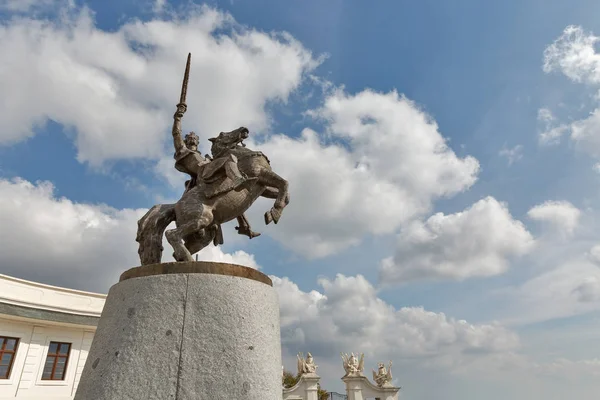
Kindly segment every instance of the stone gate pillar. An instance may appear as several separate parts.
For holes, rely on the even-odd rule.
[[[368,398],[374,398],[382,400],[399,400],[399,392],[400,388],[389,386],[380,387],[373,385],[365,376],[347,376],[342,379],[346,386],[346,391],[348,398],[347,400],[364,400]]]
[[[283,400],[301,399],[304,400],[319,400],[318,393],[318,385],[320,377],[315,374],[301,376],[296,385],[290,388],[283,389]]]

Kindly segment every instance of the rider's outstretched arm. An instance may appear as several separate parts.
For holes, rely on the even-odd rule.
[[[182,103],[177,105],[177,110],[174,115],[174,121],[172,130],[172,134],[174,143],[174,146],[176,154],[180,153],[185,147],[186,149],[185,143],[182,137],[181,120],[183,116],[187,109],[186,104]]]

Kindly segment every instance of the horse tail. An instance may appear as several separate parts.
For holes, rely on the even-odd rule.
[[[139,244],[138,252],[142,265],[156,264],[161,262],[163,248],[162,243],[163,234],[168,225],[175,220],[175,204],[160,204],[152,207],[138,222],[138,227],[136,240]]]

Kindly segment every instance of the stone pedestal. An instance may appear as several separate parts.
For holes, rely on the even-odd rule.
[[[190,400],[203,399],[281,400],[281,350],[278,300],[270,279],[259,271],[238,265],[206,262],[158,264],[134,268],[124,273],[120,281],[110,289],[74,400]]]

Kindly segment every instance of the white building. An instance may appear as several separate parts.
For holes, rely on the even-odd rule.
[[[0,274],[0,400],[5,400],[17,398],[34,400],[49,399],[71,400],[74,396],[104,304],[106,295],[61,288],[18,279]]]

